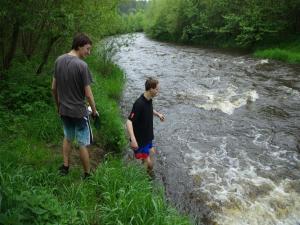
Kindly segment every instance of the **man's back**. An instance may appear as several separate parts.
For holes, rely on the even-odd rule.
[[[86,113],[85,98],[84,87],[92,82],[92,78],[87,65],[84,61],[75,56],[65,54],[57,58],[55,65],[55,77],[57,84],[59,103],[59,110],[61,115],[72,117],[79,118],[86,116],[87,112]]]

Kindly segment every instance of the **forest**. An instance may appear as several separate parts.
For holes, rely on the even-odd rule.
[[[281,1],[277,0],[267,0],[263,1],[255,0],[246,1],[234,0],[175,0],[152,0],[146,12],[144,27],[145,32],[151,37],[159,40],[183,43],[211,47],[232,48],[256,51],[256,55],[267,58],[272,58],[292,62],[300,62],[299,56],[300,48],[299,42],[300,24],[300,0],[294,0]]]

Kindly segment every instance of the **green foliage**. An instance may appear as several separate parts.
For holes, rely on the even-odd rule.
[[[51,195],[44,191],[24,191],[19,194],[15,196],[14,193],[4,193],[3,192],[5,200],[9,201],[12,205],[8,205],[9,210],[4,213],[0,215],[0,223],[5,224],[32,224],[34,220],[35,224],[51,224],[55,223],[64,224],[69,224],[67,223],[62,223],[62,217],[64,212],[61,209],[59,202]],[[9,195],[7,194],[11,194],[11,198]]]
[[[125,133],[122,121],[120,115],[120,110],[118,105],[121,95],[123,88],[124,80],[124,76],[122,71],[115,65],[111,62],[111,58],[114,52],[113,47],[103,47],[103,42],[100,46],[101,48],[96,49],[96,50],[92,57],[91,55],[89,60],[92,71],[94,75],[94,79],[93,90],[95,101],[100,114],[100,131],[96,131],[97,137],[105,148],[112,150],[116,152],[123,150],[126,144]]]
[[[284,61],[291,63],[300,63],[300,52],[299,47],[300,45],[298,43],[298,50],[295,49],[297,49],[296,44],[294,49],[282,48],[273,48],[262,50],[257,50],[254,54],[254,56],[261,58],[269,58]]]
[[[153,0],[148,8],[144,27],[147,34],[152,37],[162,40],[176,41],[197,44],[201,44],[252,49],[267,40],[277,37],[282,40],[288,36],[299,33],[300,31],[299,17],[300,13],[300,1],[290,0],[285,2],[268,0],[267,1],[251,0],[246,2],[239,0],[219,0],[215,1],[209,0],[178,0],[174,1],[168,0]]]
[[[13,149],[0,149],[2,156],[10,156],[9,159],[19,159],[20,160],[18,164],[9,164],[8,162],[1,158],[0,187],[0,196],[2,197],[0,215],[0,223],[9,225],[22,224],[87,224],[87,215],[81,213],[79,207],[75,208],[71,198],[66,197],[67,201],[62,201],[56,196],[67,195],[62,188],[63,183],[62,179],[55,173],[51,172],[50,164],[41,164],[45,158],[48,162],[52,160],[52,154],[48,154],[46,150],[36,146],[35,151],[26,149],[19,145],[19,140],[10,144],[10,147],[15,145],[22,151],[23,155],[15,155],[8,153]],[[28,142],[24,139],[20,140],[25,146],[34,144]],[[37,152],[44,153],[38,157],[41,161],[34,161],[33,158],[37,158]],[[32,155],[32,159],[23,160],[24,154],[27,158],[28,153]],[[36,169],[26,166],[28,163]]]
[[[0,131],[9,135],[21,135],[36,138],[48,142],[52,141],[56,142],[61,135],[61,126],[58,119],[58,115],[56,114],[50,89],[50,86],[52,77],[44,75],[40,76],[32,76],[34,73],[35,61],[20,63],[15,63],[14,67],[7,71],[5,81],[1,86],[1,96],[6,96],[1,99],[0,100],[2,108],[0,114],[3,114],[3,120],[0,121],[1,126]]]
[[[130,13],[130,14],[121,16],[122,24],[120,32],[123,33],[135,32],[139,32],[143,31],[144,19],[144,10],[138,10],[140,11]]]
[[[66,44],[70,45],[70,41],[75,33],[80,32],[86,33],[94,40],[98,40],[104,37],[119,33],[124,33],[133,30],[141,30],[141,24],[138,22],[141,17],[141,13],[133,14],[128,17],[128,20],[120,15],[118,11],[118,6],[121,0],[105,0],[101,1],[89,0],[65,0],[61,1],[49,0],[36,0],[18,1],[16,2],[4,0],[0,12],[0,27],[1,31],[0,38],[0,57],[1,61],[0,68],[0,79],[4,70],[8,69],[12,64],[12,60],[20,56],[24,56],[28,61],[35,57],[41,65],[37,68],[42,69],[44,64],[48,62],[48,56],[60,54],[62,50],[66,51]]]

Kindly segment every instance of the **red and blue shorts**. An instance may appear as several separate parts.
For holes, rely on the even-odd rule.
[[[149,142],[147,145],[140,147],[136,150],[134,152],[136,160],[137,159],[145,159],[149,157],[149,154],[150,150],[153,146],[152,142]]]

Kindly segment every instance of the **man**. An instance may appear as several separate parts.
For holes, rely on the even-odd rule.
[[[147,171],[150,176],[153,168],[153,162],[152,155],[155,151],[152,144],[152,140],[154,139],[153,128],[153,115],[157,116],[162,121],[164,121],[165,117],[164,115],[154,110],[153,111],[152,99],[158,94],[159,88],[159,83],[156,79],[148,78],[145,83],[145,92],[136,100],[134,104],[131,112],[126,123],[127,129],[129,133],[130,137],[130,147],[134,150],[135,158],[140,159],[146,164]]]
[[[88,119],[88,113],[86,105],[86,99],[92,110],[92,116],[96,117],[98,113],[96,109],[94,98],[90,85],[92,82],[92,77],[87,65],[82,59],[89,55],[91,50],[92,42],[89,37],[84,34],[79,34],[74,37],[71,51],[58,57],[55,63],[55,69],[52,84],[52,91],[56,104],[58,112],[61,117],[63,123],[64,135],[62,151],[63,155],[63,165],[58,169],[62,175],[67,175],[69,171],[69,159],[72,141],[75,140],[79,143],[80,157],[84,171],[84,178],[90,177],[90,171],[89,154],[87,148],[87,146],[91,144],[91,132]]]

